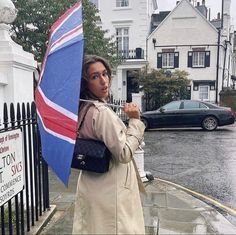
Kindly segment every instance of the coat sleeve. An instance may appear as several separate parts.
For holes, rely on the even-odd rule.
[[[126,163],[131,161],[134,153],[143,140],[143,136],[145,127],[141,121],[137,119],[130,119],[127,128],[124,124],[120,118],[111,110],[107,106],[102,108],[98,109],[94,112],[93,120],[93,124],[94,132],[97,138],[105,143],[108,148],[116,160],[121,163]]]

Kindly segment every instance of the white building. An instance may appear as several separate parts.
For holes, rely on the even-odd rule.
[[[146,43],[147,38],[150,33],[151,14],[157,9],[157,4],[156,0],[90,0],[96,5],[99,10],[99,14],[101,18],[101,25],[104,30],[108,30],[108,36],[112,38],[112,35],[117,42],[118,53],[124,58],[123,64],[119,65],[113,77],[112,88],[113,94],[116,99],[122,99],[130,101],[131,99],[131,93],[139,92],[137,85],[132,79],[132,77],[129,72],[141,68],[147,64],[146,55]]]
[[[3,121],[3,105],[5,102],[8,106],[11,102],[15,105],[18,103],[27,102],[31,102],[34,100],[33,79],[33,73],[36,67],[36,62],[32,54],[24,51],[22,47],[13,41],[10,36],[10,26],[8,25],[14,21],[16,17],[16,12],[15,7],[10,0],[1,0],[0,3],[0,126]]]
[[[176,6],[148,37],[147,50],[148,51],[147,58],[151,68],[172,70],[177,69],[188,71],[191,82],[191,99],[202,100],[219,103],[219,92],[226,87],[232,86],[233,82],[230,76],[235,74],[234,39],[234,32],[232,27],[230,27],[230,6],[231,0],[224,0],[223,28],[221,30],[216,28],[207,18],[207,9],[205,5],[205,1],[202,1],[202,5],[198,4],[196,7],[191,4],[189,0],[183,0],[177,2]]]
[[[131,101],[131,93],[136,93],[139,89],[133,80],[130,71],[139,69],[148,64],[151,68],[172,70],[177,69],[188,71],[191,84],[191,99],[204,100],[219,103],[219,93],[223,88],[235,86],[235,82],[231,78],[235,78],[236,61],[235,52],[235,34],[234,29],[230,24],[230,8],[231,0],[224,0],[223,27],[221,30],[221,19],[217,19],[212,22],[208,21],[208,10],[205,4],[205,0],[200,4],[199,2],[188,0],[177,1],[176,7],[170,12],[161,12],[157,15],[157,0],[90,0],[97,5],[101,19],[101,25],[104,30],[108,30],[108,37],[114,36],[118,44],[118,52],[124,59],[123,63],[119,65],[113,78],[112,89],[115,98]],[[155,22],[155,15],[157,20],[161,22]]]

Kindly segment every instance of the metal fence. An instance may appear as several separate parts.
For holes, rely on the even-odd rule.
[[[128,117],[123,111],[121,108],[113,107],[112,106],[113,111],[119,116],[124,123],[127,123],[128,121]],[[110,99],[109,103],[122,106],[127,102],[124,100],[118,99],[118,100],[113,98],[113,96],[111,96]]]
[[[141,48],[137,48],[133,50],[118,50],[118,56],[122,59],[144,59],[144,50]]]
[[[35,103],[23,105],[17,104],[16,112],[13,104],[10,104],[10,108],[4,103],[3,117],[3,121],[0,125],[0,133],[19,128],[21,128],[23,139],[24,167],[24,189],[0,207],[0,226],[1,230],[0,234],[4,235],[7,234],[26,234],[35,224],[43,214],[43,212],[49,209],[49,195],[48,172],[48,167],[41,155],[41,147],[36,117],[37,117],[36,112]]]

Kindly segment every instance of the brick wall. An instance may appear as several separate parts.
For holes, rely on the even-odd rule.
[[[235,114],[236,114],[236,90],[227,90],[225,91],[221,91],[220,94],[220,105],[222,106],[226,106],[231,107]]]

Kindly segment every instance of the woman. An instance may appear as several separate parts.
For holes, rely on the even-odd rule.
[[[128,128],[125,126],[121,120],[105,103],[109,96],[109,90],[111,82],[111,70],[108,64],[103,58],[96,56],[86,56],[84,59],[81,86],[81,94],[80,98],[94,100],[94,104],[82,102],[80,106],[79,121],[86,115],[81,129],[79,135],[82,138],[88,138],[97,139],[103,141],[109,149],[112,154],[109,171],[103,174],[84,171],[81,171],[78,181],[74,215],[73,234],[145,234],[143,214],[140,198],[139,189],[139,184],[142,188],[142,183],[132,160],[134,152],[142,142],[144,131],[144,124],[139,120],[140,114],[137,105],[131,103],[124,106],[123,110],[129,118]]]

